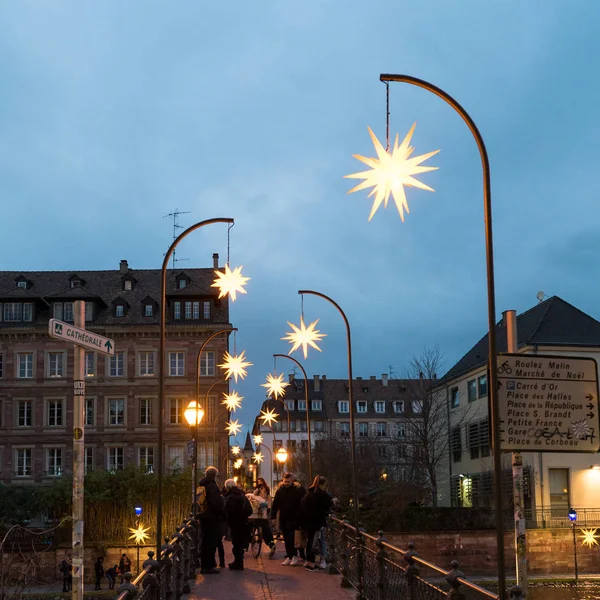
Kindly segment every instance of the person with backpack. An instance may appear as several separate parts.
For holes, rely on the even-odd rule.
[[[118,566],[119,565],[115,564],[113,566],[106,570],[105,574],[108,581],[108,589],[110,590],[114,589],[115,584],[117,575],[118,573]]]
[[[232,550],[234,557],[234,561],[228,565],[230,570],[243,570],[244,566],[243,562],[245,549],[248,544],[248,518],[252,513],[252,507],[249,500],[233,479],[228,479],[225,483],[225,502],[227,523],[231,531]]]
[[[205,470],[205,477],[200,480],[196,492],[196,498],[198,518],[200,522],[201,538],[200,561],[202,574],[216,574],[221,573],[216,567],[215,555],[222,527],[221,522],[225,512],[225,504],[219,490],[216,480],[218,473],[218,468],[211,466]]]

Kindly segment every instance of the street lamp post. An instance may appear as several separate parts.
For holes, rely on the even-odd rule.
[[[162,485],[164,469],[163,459],[164,417],[164,394],[165,372],[166,330],[166,316],[167,270],[169,261],[178,244],[192,232],[204,226],[217,223],[224,223],[233,224],[234,220],[230,218],[213,218],[196,223],[181,233],[172,243],[166,253],[163,260],[161,275],[160,327],[159,360],[158,439],[157,458],[158,462],[157,479],[157,494],[156,501],[157,513],[156,536],[156,556],[160,558],[162,542]]]
[[[143,508],[139,505],[136,505],[134,508],[136,516],[136,528],[140,527],[139,526],[139,519],[142,513]],[[140,572],[139,555],[139,540],[137,544],[136,542],[137,558],[137,568],[136,573],[138,576]]]
[[[305,294],[314,295],[324,299],[334,306],[341,315],[345,324],[347,337],[348,386],[349,413],[350,425],[351,457],[352,481],[352,493],[354,508],[355,525],[358,527],[359,517],[359,502],[357,482],[356,459],[355,430],[354,416],[353,393],[352,389],[353,385],[351,333],[349,322],[342,308],[331,298],[321,293],[310,290],[300,290],[297,292],[301,295]]]
[[[273,354],[274,358],[280,357],[288,359],[294,362],[302,371],[304,379],[306,413],[307,433],[307,440],[308,448],[307,452],[308,458],[308,480],[310,484],[312,481],[312,473],[311,440],[311,433],[309,409],[309,403],[308,380],[306,372],[304,368],[300,362],[291,356],[282,354]],[[289,412],[288,414],[288,431],[289,429]]]
[[[574,560],[575,579],[578,581],[578,568],[577,555],[576,532],[576,527],[577,513],[572,507],[569,511],[568,516],[572,524],[572,536],[573,540]]]
[[[197,436],[198,427],[203,418],[205,413],[196,400],[191,400],[184,413],[184,416],[190,427],[193,440],[192,469],[192,510],[195,517],[197,512],[196,508],[197,506],[195,501],[197,485],[197,462],[198,458],[197,443],[198,445]]]
[[[493,250],[491,184],[489,158],[482,136],[475,123],[467,112],[454,98],[438,87],[426,81],[408,75],[390,74],[380,74],[380,80],[385,83],[396,82],[407,83],[427,90],[442,99],[458,113],[467,125],[475,140],[480,154],[483,173],[483,190],[486,254],[488,315],[488,353],[489,383],[488,390],[491,409],[491,431],[494,471],[494,493],[496,512],[496,533],[497,541],[499,597],[504,598],[506,594],[504,535],[504,527],[502,509],[502,466],[500,444],[500,431],[498,399],[495,290]]]

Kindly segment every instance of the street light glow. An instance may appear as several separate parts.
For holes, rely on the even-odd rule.
[[[318,322],[318,319],[306,327],[302,315],[300,318],[300,328],[289,322],[287,323],[292,329],[292,331],[287,333],[285,338],[280,338],[285,341],[289,341],[292,345],[292,347],[288,354],[292,354],[296,350],[302,346],[304,357],[307,360],[308,345],[321,352],[321,349],[317,346],[316,342],[321,341],[326,335],[315,329]]]
[[[272,426],[273,423],[277,423],[277,419],[278,415],[273,409],[268,409],[265,411],[261,411],[259,419],[262,420],[264,426],[265,425]]]
[[[239,376],[243,380],[247,374],[246,367],[253,365],[245,359],[245,351],[243,351],[238,355],[231,355],[226,351],[224,358],[224,363],[217,365],[225,371],[225,378],[233,377],[237,384]]]
[[[239,424],[239,420],[232,420],[226,424],[226,429],[228,433],[228,435],[233,436],[237,435],[241,430],[242,426]]]
[[[283,380],[284,376],[283,374],[277,375],[268,374],[266,382],[260,386],[267,388],[268,396],[273,397],[277,400],[279,396],[285,396],[285,388],[291,385]]]
[[[278,449],[278,450],[276,454],[276,458],[279,463],[281,464],[285,463],[288,457],[288,454],[285,448],[283,446]]]
[[[391,151],[387,151],[370,128],[368,130],[377,154],[377,158],[370,158],[355,154],[353,157],[367,165],[371,169],[344,176],[345,178],[360,179],[365,180],[347,192],[352,193],[373,187],[368,197],[375,196],[369,217],[370,221],[382,203],[386,209],[390,194],[393,198],[401,219],[404,223],[404,211],[410,213],[405,193],[404,186],[414,187],[429,191],[435,191],[412,176],[439,169],[438,167],[420,166],[423,162],[440,151],[438,150],[414,157],[409,159],[414,150],[410,143],[416,124],[415,122],[399,146],[397,134]]]
[[[244,287],[251,278],[242,276],[241,272],[242,266],[237,266],[232,272],[226,263],[224,272],[220,271],[214,271],[217,277],[211,287],[219,288],[219,299],[229,295],[232,302],[236,300],[236,293],[238,292],[243,294],[247,293]]]
[[[223,393],[224,399],[221,404],[225,406],[230,412],[234,412],[241,407],[241,403],[243,399],[243,397],[239,395],[237,391],[233,391],[229,394]]]
[[[196,401],[193,400],[189,402],[188,406],[184,412],[184,416],[189,425],[192,426],[196,424],[200,424],[203,418],[204,414],[204,410],[198,405]]]

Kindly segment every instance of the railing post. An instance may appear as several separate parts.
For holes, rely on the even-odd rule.
[[[147,600],[159,600],[159,584],[157,576],[154,571],[150,571],[144,578],[143,583],[143,590],[149,589],[146,596]]]
[[[340,572],[342,576],[341,583],[341,587],[348,588],[352,587],[348,579],[351,547],[351,545],[348,539],[346,532],[347,527],[344,527],[344,525],[349,525],[347,520],[343,517],[342,533],[344,540],[343,547],[341,553],[341,565]]]
[[[465,577],[463,572],[459,570],[459,562],[455,560],[451,562],[452,570],[447,574],[446,579],[450,585],[452,589],[448,592],[447,597],[450,600],[465,600],[465,594],[459,589],[461,584],[458,578],[463,578]]]
[[[337,567],[337,551],[335,523],[332,519],[328,519],[327,531],[329,535],[327,537],[327,548],[329,564],[328,571],[327,569],[328,574],[335,574],[339,573],[339,569]]]
[[[357,569],[357,583],[356,587],[357,591],[356,600],[365,600],[364,591],[364,581],[365,559],[364,555],[365,549],[365,539],[363,535],[363,530],[359,522],[358,524],[357,522],[355,546]]]
[[[510,593],[510,598],[518,598],[516,599],[522,598],[522,590],[520,586],[516,585],[511,588]]]
[[[377,540],[375,543],[378,549],[376,557],[378,568],[378,573],[377,584],[379,600],[387,600],[386,577],[386,562],[388,555],[383,545],[387,541],[383,534],[383,531],[379,531]]]
[[[420,555],[414,550],[415,546],[413,542],[408,542],[408,550],[403,557],[407,564],[405,572],[405,576],[407,584],[408,594],[408,600],[416,600],[416,579],[420,573],[418,566],[416,564],[414,559]]]

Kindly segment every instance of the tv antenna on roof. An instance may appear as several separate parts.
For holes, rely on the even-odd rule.
[[[163,216],[163,218],[172,218],[173,222],[173,241],[177,238],[178,233],[178,229],[184,229],[179,223],[179,215],[184,214],[190,214],[190,211],[181,211],[177,208],[169,214]],[[176,259],[176,251],[174,250],[172,254],[172,269],[175,270],[176,264],[177,262],[189,260],[185,258],[183,259]]]
[[[395,374],[392,364],[388,366],[389,372],[389,379],[393,379]]]
[[[539,291],[536,296],[539,302],[541,302],[547,297],[545,293],[543,291]]]

